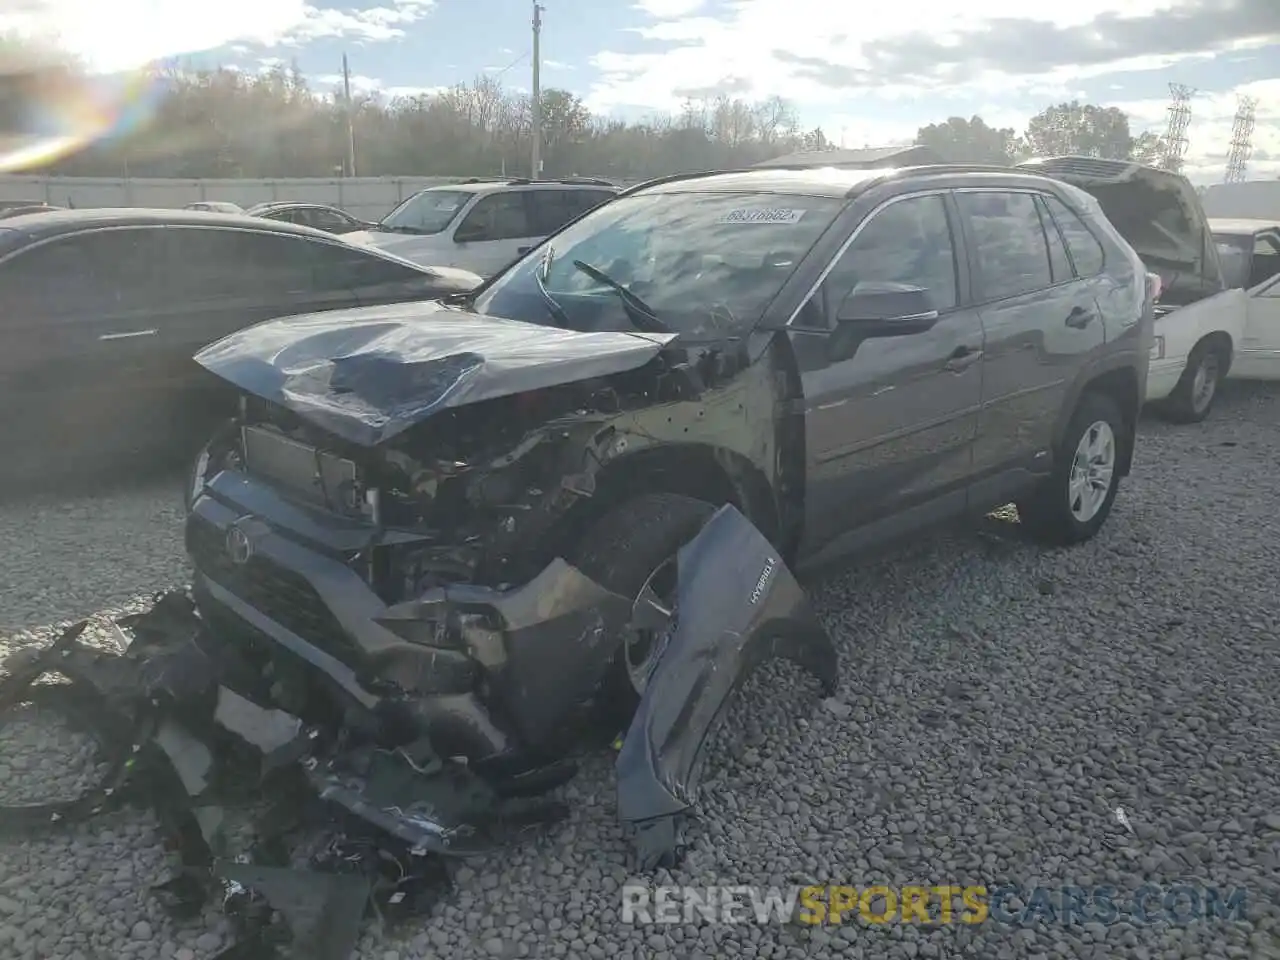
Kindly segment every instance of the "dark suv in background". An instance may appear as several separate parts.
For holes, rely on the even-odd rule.
[[[229,642],[241,637],[266,662],[295,662],[359,706],[406,711],[442,755],[464,755],[479,765],[548,746],[582,709],[624,714],[643,698],[678,598],[674,558],[722,504],[733,504],[777,549],[740,604],[755,604],[781,562],[814,565],[948,520],[1017,502],[1022,523],[1043,543],[1076,544],[1097,534],[1130,467],[1153,327],[1145,268],[1086,192],[1034,173],[936,166],[892,171],[777,169],[672,177],[631,189],[568,226],[481,287],[452,304],[419,304],[272,321],[207,347],[196,360],[243,393],[242,415],[213,440],[193,471],[187,534],[200,610]],[[630,626],[602,638],[565,613],[593,594],[564,565],[633,606]],[[556,672],[555,698],[533,698],[519,673],[536,665]]]

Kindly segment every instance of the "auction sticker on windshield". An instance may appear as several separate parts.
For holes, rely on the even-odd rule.
[[[802,209],[774,208],[744,208],[730,211],[718,218],[717,223],[739,223],[746,224],[759,223],[782,224],[793,224],[799,221],[806,211]]]

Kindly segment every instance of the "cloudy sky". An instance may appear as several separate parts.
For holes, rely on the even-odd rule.
[[[1021,129],[1027,118],[1049,103],[1076,98],[1128,110],[1137,130],[1164,128],[1169,82],[1195,87],[1188,172],[1198,182],[1220,181],[1238,94],[1258,99],[1251,176],[1280,176],[1280,0],[1077,0],[1039,5],[1017,0],[907,0],[862,4],[810,0],[545,0],[542,52],[545,84],[572,89],[595,111],[629,118],[675,109],[688,94],[727,92],[752,99],[778,93],[796,105],[806,126],[821,125],[831,138],[851,147],[909,141],[920,125],[954,115],[981,114],[989,123]],[[180,54],[253,71],[276,59],[294,60],[317,85],[333,84],[346,51],[358,86],[392,92],[433,89],[489,73],[516,88],[529,87],[531,4],[522,0],[178,0],[0,0],[0,25],[37,24],[57,29],[63,43],[107,69]]]

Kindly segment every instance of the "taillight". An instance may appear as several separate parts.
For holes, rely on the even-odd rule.
[[[1146,275],[1146,290],[1148,299],[1153,303],[1157,302],[1163,291],[1163,282],[1161,277],[1157,274],[1149,272]]]

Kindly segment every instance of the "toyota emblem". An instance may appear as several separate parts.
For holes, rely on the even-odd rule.
[[[245,565],[252,556],[254,551],[253,543],[246,532],[237,522],[227,529],[225,544],[227,554],[232,563],[238,565]]]

